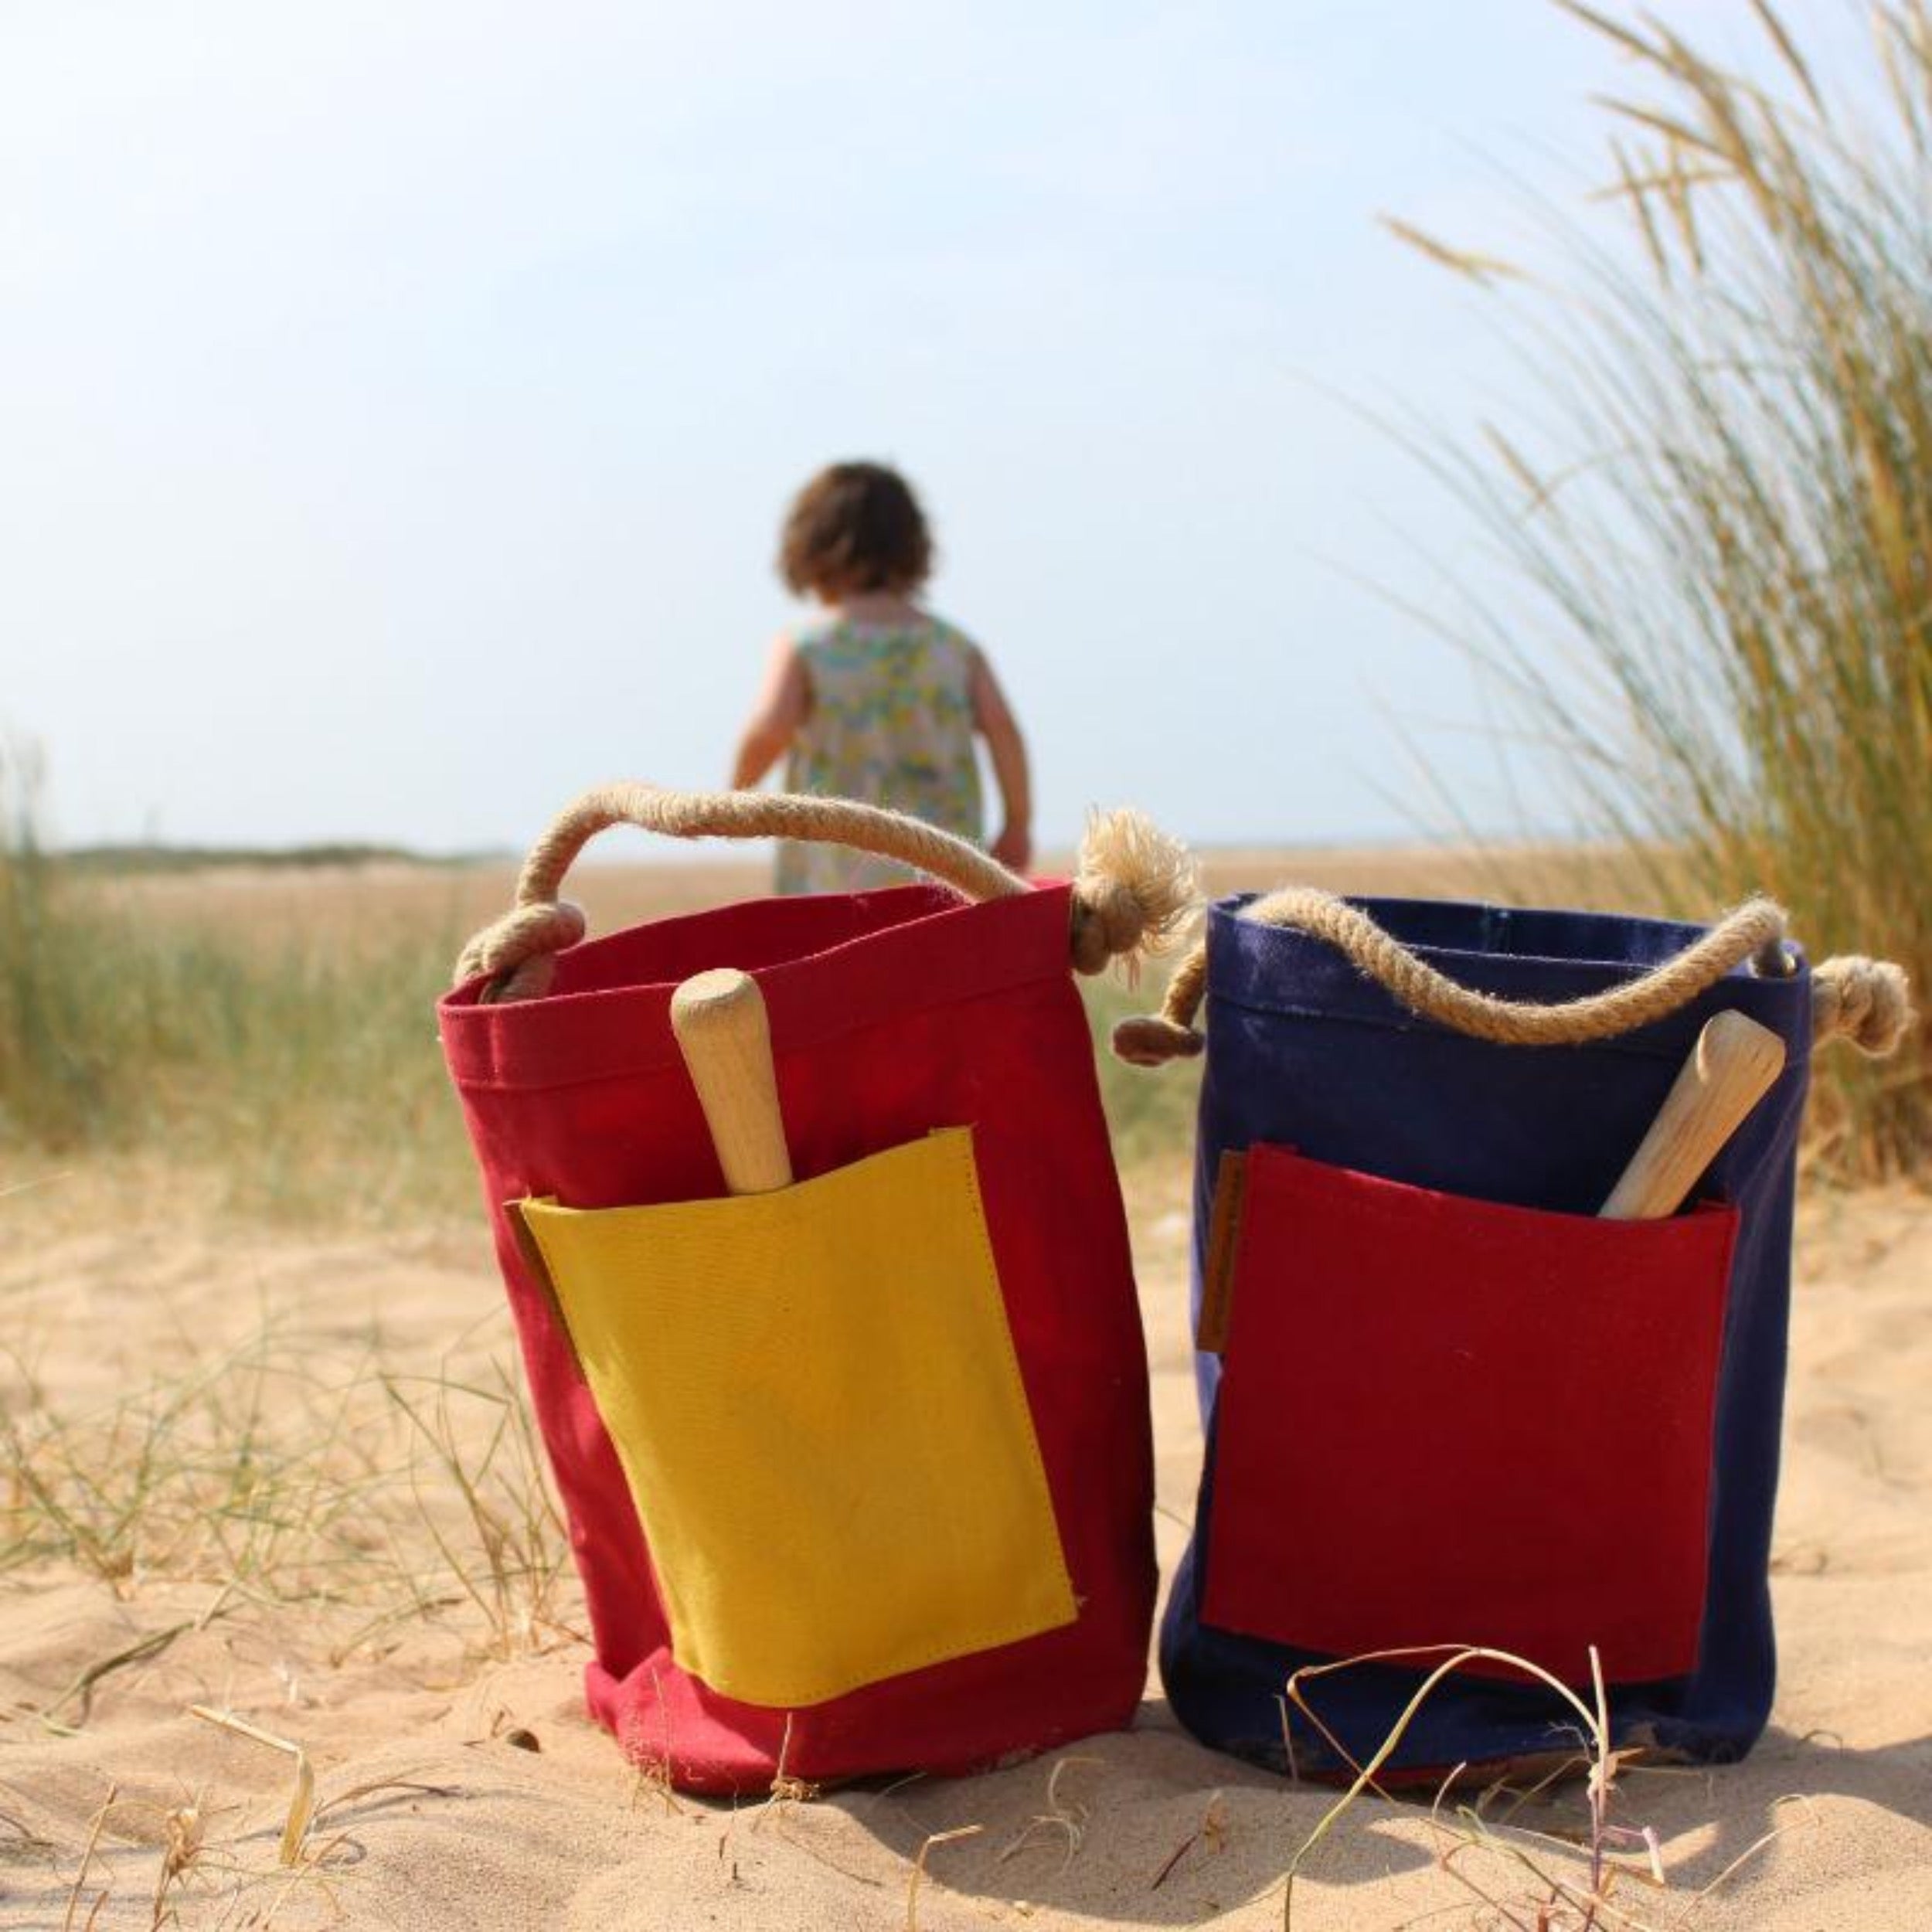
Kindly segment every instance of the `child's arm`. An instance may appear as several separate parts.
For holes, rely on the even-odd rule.
[[[756,786],[791,745],[809,710],[810,689],[804,665],[788,636],[781,635],[774,645],[759,694],[740,737],[733,767],[732,787],[742,790]]]
[[[1004,823],[990,849],[993,856],[1015,871],[1024,872],[1032,859],[1030,777],[1026,750],[1018,724],[983,653],[975,651],[970,688],[975,728],[985,740],[1002,801]]]

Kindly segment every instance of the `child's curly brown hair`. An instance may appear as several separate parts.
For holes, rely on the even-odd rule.
[[[778,573],[791,592],[832,601],[842,596],[869,591],[910,592],[924,583],[932,568],[933,546],[929,527],[913,492],[903,478],[889,467],[866,461],[832,464],[812,478],[796,496],[783,527],[777,561]]]

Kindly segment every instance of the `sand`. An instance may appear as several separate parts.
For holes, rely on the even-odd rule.
[[[260,1512],[330,1515],[328,1546],[342,1558],[304,1600],[277,1601],[269,1583],[166,1583],[148,1570],[196,1535],[242,1537],[236,1570],[285,1588],[292,1576],[245,1543],[246,1499],[184,1519],[157,1497],[143,1553],[119,1576],[46,1555],[0,1572],[0,1923],[10,1927],[347,1926],[407,1928],[968,1927],[1279,1924],[1282,1871],[1332,1801],[1200,1748],[1177,1729],[1152,1678],[1137,1728],[985,1777],[876,1786],[733,1809],[641,1784],[581,1712],[573,1580],[471,1600],[432,1548],[431,1524],[455,1550],[481,1546],[452,1481],[420,1452],[414,1488],[389,1476],[412,1430],[372,1377],[440,1376],[483,1393],[444,1399],[470,1454],[510,1336],[481,1223],[342,1237],[224,1226],[212,1202],[179,1195],[163,1176],[100,1168],[68,1174],[7,1199],[10,1243],[0,1261],[1,1400],[22,1429],[240,1351],[206,1386],[236,1392],[223,1428],[314,1447],[328,1416],[354,1415],[322,1461],[369,1471],[362,1488],[303,1488],[291,1475]],[[1814,1200],[1805,1217],[1774,1586],[1784,1663],[1774,1728],[1741,1767],[1624,1772],[1616,1815],[1657,1832],[1668,1889],[1626,1883],[1613,1901],[1643,1923],[1790,1932],[1932,1924],[1932,1205],[1906,1197]],[[1312,1928],[1500,1924],[1443,1866],[1425,1811],[1369,1798],[1313,1853],[1296,1891],[1295,1923]],[[1165,1166],[1129,1177],[1155,1376],[1163,1562],[1181,1548],[1200,1454],[1184,1335],[1185,1216],[1178,1176]],[[227,1709],[307,1753],[321,1808],[295,1867],[277,1864],[294,1759],[192,1715],[196,1705]],[[1454,1869],[1499,1896],[1526,1896],[1527,1874],[1495,1855],[1461,1855]],[[1574,1789],[1519,1815],[1537,1832],[1573,1832],[1581,1813]],[[1580,1872],[1576,1852],[1519,1833],[1516,1842],[1551,1870]],[[126,1481],[145,1441],[124,1424],[105,1464]],[[202,1411],[180,1402],[163,1441],[188,1444]],[[506,1457],[497,1528],[514,1527],[517,1471]],[[396,1606],[410,1572],[434,1607]]]

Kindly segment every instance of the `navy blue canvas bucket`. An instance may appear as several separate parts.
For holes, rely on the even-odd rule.
[[[1203,991],[1206,1033],[1196,1179],[1194,1314],[1209,1283],[1217,1348],[1196,1358],[1206,1450],[1193,1539],[1175,1581],[1162,1635],[1162,1672],[1176,1715],[1202,1741],[1277,1768],[1344,1774],[1379,1747],[1441,1654],[1349,1666],[1303,1685],[1318,1724],[1284,1702],[1286,1681],[1301,1668],[1391,1649],[1486,1645],[1526,1655],[1564,1682],[1587,1684],[1592,1648],[1601,1655],[1615,1740],[1714,1761],[1747,1751],[1767,1720],[1775,1668],[1767,1575],[1784,1372],[1795,1153],[1815,1026],[1854,1030],[1837,1001],[1846,966],[1884,975],[1893,1009],[1859,1044],[1906,1020],[1903,976],[1866,962],[1828,962],[1819,984],[1763,901],[1713,932],[1655,920],[1427,902],[1356,901],[1401,957],[1515,1010],[1594,998],[1615,1029],[1581,1044],[1503,1044],[1418,1015],[1328,937],[1250,917],[1251,895],[1212,908],[1202,966],[1178,974],[1165,1019],[1129,1022],[1116,1044],[1127,1058],[1165,1029],[1170,1053]],[[1709,1019],[1737,1009],[1784,1042],[1785,1066],[1677,1216],[1651,1222],[1596,1218]],[[1384,1769],[1397,1776],[1573,1750],[1577,1733],[1560,1699],[1515,1672],[1480,1667],[1451,1676],[1422,1706]]]

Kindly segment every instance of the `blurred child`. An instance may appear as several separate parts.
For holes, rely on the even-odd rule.
[[[1001,797],[1004,821],[989,850],[1010,868],[1023,871],[1031,859],[1029,774],[1021,733],[985,655],[973,642],[918,600],[933,564],[930,533],[912,489],[893,470],[870,462],[833,464],[808,483],[794,501],[783,529],[777,567],[787,587],[821,607],[815,619],[779,637],[736,753],[731,783],[738,788],[756,785],[781,756],[788,754],[786,789],[838,795],[887,806],[978,842],[985,837],[975,737],[985,739]],[[777,881],[780,893],[843,890],[904,879],[903,869],[834,846],[781,842]]]

